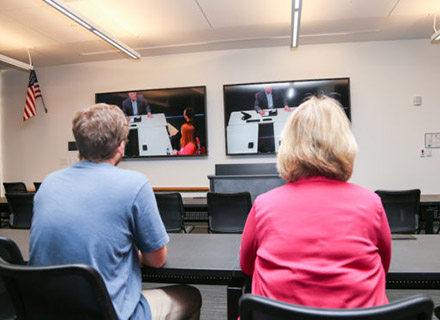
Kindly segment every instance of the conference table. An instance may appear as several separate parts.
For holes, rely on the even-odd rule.
[[[161,269],[142,267],[142,281],[147,282],[223,285],[227,286],[227,299],[228,319],[236,319],[238,314],[238,300],[242,294],[242,290],[245,282],[245,276],[239,267],[239,248],[241,240],[241,235],[231,234],[170,234],[170,242],[168,246],[168,260]],[[390,269],[387,275],[387,289],[440,289],[440,260],[437,256],[440,245],[440,235],[393,235],[392,248],[392,259]],[[21,250],[26,261],[29,256],[29,230],[7,229],[0,229],[0,236],[8,237],[15,241]]]
[[[161,268],[156,268],[142,267],[142,282],[169,283],[203,284],[214,285],[222,285],[227,287],[227,305],[228,319],[237,319],[238,315],[238,300],[242,294],[242,290],[245,280],[245,275],[241,270],[239,264],[239,248],[241,240],[241,234],[169,234],[170,240],[168,247],[168,256],[165,265]],[[16,242],[22,252],[24,260],[28,262],[29,256],[29,240],[30,234],[29,230],[19,229],[0,229],[0,236],[9,238]]]

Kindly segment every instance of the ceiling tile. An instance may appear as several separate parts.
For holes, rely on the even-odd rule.
[[[329,20],[366,18],[369,17],[383,17],[387,16],[394,6],[397,0],[317,0],[303,0],[303,5],[301,19],[310,20],[322,20],[324,21]]]
[[[271,24],[290,23],[291,15],[291,0],[279,0],[275,1],[271,0],[261,0],[257,1],[251,0],[242,0],[238,1],[234,0],[222,0],[220,6],[217,1],[207,0],[197,0],[214,28],[230,27],[240,25],[254,25]]]
[[[117,0],[81,0],[69,4],[79,12],[115,36],[147,36],[155,34],[162,34],[188,31],[209,27],[198,7],[194,0],[164,0],[160,1],[154,0],[127,0],[123,1]]]

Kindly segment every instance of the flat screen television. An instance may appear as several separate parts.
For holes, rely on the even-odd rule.
[[[201,156],[207,155],[206,107],[206,86],[197,86],[193,87],[171,88],[160,89],[136,90],[113,92],[95,93],[95,103],[104,103],[117,105],[123,110],[130,124],[130,130],[124,158],[167,157],[176,157],[174,158]]]
[[[297,80],[293,81],[238,84],[223,85],[224,99],[224,114],[226,150],[226,155],[251,155],[272,154],[278,151],[285,122],[293,110],[297,107],[308,97],[312,95],[326,95],[334,98],[339,101],[347,116],[351,121],[350,92],[350,78],[334,78],[330,79]]]

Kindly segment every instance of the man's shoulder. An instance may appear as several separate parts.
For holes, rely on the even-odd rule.
[[[134,182],[136,181],[141,183],[145,183],[149,181],[148,180],[146,176],[139,172],[133,170],[116,167],[113,166],[109,169],[115,172],[112,173],[118,176],[118,177],[128,179]]]

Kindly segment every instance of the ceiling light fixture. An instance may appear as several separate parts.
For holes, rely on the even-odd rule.
[[[140,54],[131,48],[121,41],[116,39],[111,36],[106,32],[89,21],[85,18],[80,15],[67,5],[64,1],[60,0],[42,0],[46,3],[58,11],[74,21],[80,25],[100,38],[130,57],[134,59],[140,59]]]
[[[440,30],[436,30],[436,15],[434,15],[434,20],[433,25],[434,33],[431,37],[431,41],[433,42],[437,42],[440,41]]]
[[[438,30],[438,31],[434,33],[431,37],[431,40],[434,41],[440,41],[440,30]]]
[[[299,31],[301,15],[302,1],[303,0],[292,0],[292,9],[291,30],[291,48],[296,48],[298,47],[299,35]]]
[[[32,70],[34,69],[32,65],[28,64],[18,60],[12,58],[7,56],[3,55],[0,54],[0,62],[4,62],[5,63],[19,68],[25,70]]]

